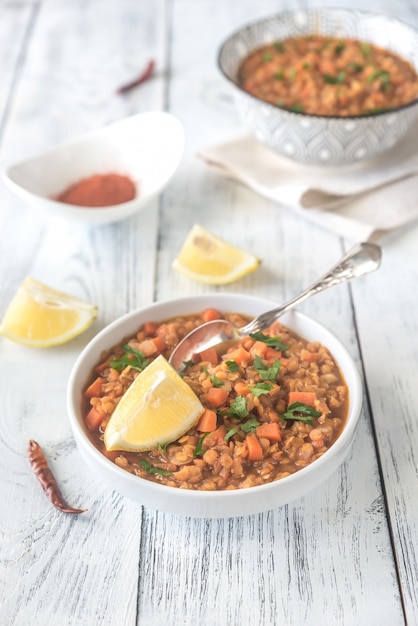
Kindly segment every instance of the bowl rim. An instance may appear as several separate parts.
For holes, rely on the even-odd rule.
[[[349,391],[349,407],[346,423],[339,437],[325,453],[309,465],[286,477],[261,485],[231,490],[204,491],[200,490],[187,490],[160,484],[129,473],[108,459],[98,450],[89,437],[82,419],[80,407],[77,410],[76,399],[77,377],[79,369],[86,357],[97,349],[97,345],[102,343],[104,337],[120,328],[119,341],[128,335],[121,331],[126,324],[145,313],[152,315],[165,306],[208,300],[219,304],[226,298],[238,301],[244,298],[248,303],[256,305],[262,303],[272,307],[277,306],[277,302],[261,297],[244,294],[228,293],[214,293],[212,294],[201,294],[158,301],[125,314],[104,327],[84,348],[75,361],[68,380],[66,397],[68,414],[72,432],[78,446],[82,446],[84,452],[104,470],[132,486],[140,495],[142,483],[147,490],[151,489],[162,496],[167,493],[167,489],[178,498],[180,502],[216,500],[222,501],[240,499],[246,494],[265,493],[282,485],[287,486],[300,481],[312,472],[312,468],[317,470],[331,458],[343,452],[353,438],[361,414],[363,390],[363,384],[356,364],[346,348],[334,333],[313,318],[294,309],[282,316],[287,319],[292,317],[308,324],[328,335],[336,344],[350,370],[354,385]],[[109,349],[117,343],[118,339],[114,339],[107,349]],[[81,406],[81,393],[78,399],[78,405]],[[96,361],[101,357],[99,351]],[[163,315],[161,321],[168,318]],[[196,311],[200,307],[196,303]],[[102,353],[107,348],[101,348]]]
[[[278,107],[267,101],[260,99],[242,88],[239,83],[228,76],[225,71],[222,65],[221,59],[224,49],[234,37],[238,36],[242,33],[258,27],[271,21],[279,21],[288,16],[302,13],[313,15],[324,12],[333,13],[345,13],[356,14],[362,17],[378,18],[387,20],[405,28],[415,35],[418,42],[418,29],[405,21],[393,16],[371,11],[365,11],[358,9],[351,9],[344,7],[317,7],[305,9],[304,8],[279,12],[244,24],[232,32],[223,40],[218,49],[217,58],[217,66],[225,80],[244,95],[260,105],[265,105],[275,111],[279,111],[284,114],[300,116],[303,118],[312,118],[327,121],[331,120],[338,121],[370,120],[387,115],[392,115],[404,110],[412,107],[418,104],[418,96],[412,101],[392,109],[385,110],[370,114],[341,116],[333,115],[326,116],[322,115],[302,112]],[[415,70],[418,74],[418,67],[414,67]]]

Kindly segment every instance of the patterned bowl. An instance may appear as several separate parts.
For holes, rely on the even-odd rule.
[[[329,117],[307,114],[280,109],[245,92],[237,82],[238,67],[245,56],[252,50],[274,41],[311,34],[318,34],[344,38],[348,37],[369,42],[391,51],[410,61],[418,71],[418,31],[396,19],[376,14],[344,9],[312,9],[278,14],[248,25],[235,32],[221,45],[218,58],[219,69],[226,79],[232,84],[238,113],[243,123],[260,141],[280,154],[292,159],[310,164],[339,165],[350,164],[370,158],[392,147],[405,135],[418,114],[418,99],[397,109],[366,116],[338,117]]]

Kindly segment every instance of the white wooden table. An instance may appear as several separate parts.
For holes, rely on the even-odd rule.
[[[378,273],[321,295],[300,307],[339,335],[355,359],[364,378],[365,394],[360,427],[352,454],[333,477],[305,499],[261,515],[227,520],[190,520],[148,510],[112,492],[88,472],[77,451],[66,414],[65,392],[69,371],[82,348],[98,330],[122,314],[157,300],[218,289],[191,282],[173,271],[170,264],[195,221],[263,259],[262,269],[225,289],[285,300],[310,283],[351,244],[209,171],[196,157],[197,149],[243,132],[236,116],[222,97],[224,84],[216,65],[217,47],[225,36],[242,24],[280,10],[306,6],[306,2],[275,0],[34,0],[0,1],[0,127],[3,164],[20,159],[137,112],[164,108],[179,117],[186,131],[186,152],[180,168],[168,189],[147,211],[123,223],[97,228],[44,217],[0,186],[0,315],[26,275],[99,305],[100,317],[89,331],[62,347],[34,351],[0,338],[0,625],[5,626],[77,625],[142,626],[300,626],[305,624],[387,626],[418,625],[418,462],[417,337],[418,229],[415,225],[383,242],[384,261]],[[66,497],[75,506],[88,507],[88,513],[75,517],[59,513],[50,505],[29,468],[26,452],[28,438],[34,438],[44,447]],[[392,14],[418,26],[418,14],[414,0],[351,0],[350,5]],[[117,96],[114,89],[137,75],[151,57],[157,61],[157,77],[125,96]]]

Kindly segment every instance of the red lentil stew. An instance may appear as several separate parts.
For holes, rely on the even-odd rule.
[[[353,116],[374,114],[393,109],[411,102],[418,97],[418,75],[411,63],[394,53],[372,44],[354,39],[309,35],[274,42],[251,51],[242,61],[238,73],[238,82],[245,91],[278,107],[293,111],[324,116]]]
[[[228,490],[260,485],[286,477],[315,461],[333,445],[343,429],[348,409],[348,389],[337,364],[326,347],[317,342],[309,342],[276,321],[267,331],[246,337],[220,358],[212,348],[200,354],[200,361],[187,364],[183,377],[199,398],[206,410],[197,424],[178,440],[147,452],[106,451],[103,441],[103,432],[116,405],[140,370],[160,354],[168,358],[175,346],[191,330],[209,319],[225,318],[240,327],[250,320],[241,314],[222,314],[212,309],[207,309],[200,314],[177,317],[161,323],[150,322],[143,324],[136,334],[111,350],[94,369],[84,391],[84,418],[94,445],[118,466],[143,478],[173,487],[198,490]]]

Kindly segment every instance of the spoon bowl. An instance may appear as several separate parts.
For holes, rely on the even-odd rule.
[[[239,328],[233,326],[230,322],[221,319],[211,321],[201,325],[189,333],[178,345],[171,354],[169,362],[179,373],[183,370],[187,361],[199,361],[199,353],[208,348],[213,347],[220,353],[224,353],[226,349],[244,337],[268,328],[271,324],[285,313],[310,297],[324,290],[377,270],[381,262],[381,249],[378,245],[370,243],[361,243],[356,245],[334,266],[324,275],[310,286],[292,299],[279,307],[258,316],[243,327]]]

